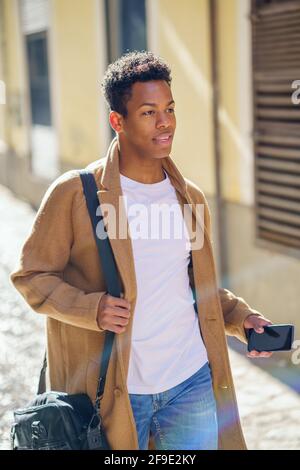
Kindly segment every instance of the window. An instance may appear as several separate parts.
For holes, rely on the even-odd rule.
[[[147,50],[146,31],[146,11],[145,0],[105,0],[107,26],[108,52],[108,61],[109,63],[121,56],[124,52],[135,50]]]
[[[48,180],[56,177],[58,173],[58,150],[57,135],[53,123],[51,101],[51,86],[49,68],[49,55],[50,21],[50,4],[49,0],[19,0],[20,10],[20,21],[24,46],[24,60],[26,67],[29,101],[31,120],[29,124],[30,148],[30,169],[35,175]]]
[[[293,82],[300,79],[300,2],[285,0],[252,0],[253,81],[254,101],[254,127],[255,173],[256,224],[257,238],[271,242],[282,247],[289,247],[300,251],[300,105],[293,104],[292,95],[294,91],[292,87]]]
[[[26,35],[26,42],[30,92],[30,96],[32,120],[32,124],[39,124],[47,126],[51,125],[50,101],[48,67],[47,42],[47,34],[44,30],[43,32]]]

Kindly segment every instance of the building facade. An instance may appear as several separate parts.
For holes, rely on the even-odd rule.
[[[70,168],[82,167],[104,155],[112,136],[108,121],[108,112],[101,93],[100,83],[107,64],[129,49],[148,49],[162,56],[172,67],[172,89],[176,105],[177,127],[172,156],[183,173],[203,189],[209,201],[213,217],[214,246],[220,283],[242,296],[255,308],[276,323],[294,323],[300,329],[300,301],[298,294],[300,272],[300,105],[292,96],[300,76],[300,3],[293,0],[114,0],[0,0],[0,78],[6,99],[0,106],[0,182],[13,190],[15,194],[37,207],[46,189],[53,179]]]

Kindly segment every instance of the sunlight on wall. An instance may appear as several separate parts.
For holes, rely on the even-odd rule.
[[[196,183],[209,195],[213,195],[215,191],[212,107],[212,86],[210,80],[211,73],[210,54],[210,45],[208,17],[208,4],[207,0],[196,1],[192,0],[189,10],[183,2],[170,2],[170,0],[160,0],[158,4],[159,12],[159,38],[158,42],[160,55],[170,64],[172,72],[172,89],[176,103],[177,128],[172,155],[184,175]]]

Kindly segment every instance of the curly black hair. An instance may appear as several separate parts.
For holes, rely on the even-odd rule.
[[[126,105],[131,96],[131,88],[134,83],[139,82],[144,82],[152,80],[165,80],[170,87],[171,81],[171,71],[169,67],[162,58],[149,51],[133,51],[125,54],[109,65],[105,73],[101,86],[106,101],[110,109],[119,113],[125,117],[127,116],[127,110]]]

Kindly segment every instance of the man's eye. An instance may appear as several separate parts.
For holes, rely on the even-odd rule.
[[[168,111],[171,111],[169,112],[174,113],[175,111],[175,109],[173,108],[169,108]]]
[[[150,115],[150,113],[154,113],[154,111],[152,110],[148,111],[147,111],[142,114],[145,115]]]

